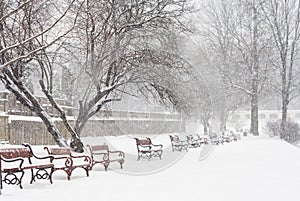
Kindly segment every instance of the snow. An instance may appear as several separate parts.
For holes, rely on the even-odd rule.
[[[151,136],[153,143],[164,144],[163,160],[156,159],[137,161],[134,137],[140,137],[144,135],[127,135],[115,137],[94,137],[84,138],[84,144],[98,144],[105,143],[109,144],[111,150],[121,150],[125,152],[125,159],[124,170],[120,169],[119,164],[111,164],[107,173],[100,164],[92,170],[89,177],[85,177],[85,173],[82,169],[75,170],[70,181],[67,181],[65,173],[58,171],[54,173],[52,186],[48,181],[38,181],[33,184],[29,184],[29,174],[25,174],[22,190],[15,186],[4,185],[2,190],[1,201],[28,200],[32,201],[59,200],[71,200],[106,201],[111,200],[130,201],[141,200],[146,201],[161,200],[218,201],[222,200],[239,201],[267,200],[278,201],[286,200],[293,201],[300,200],[299,188],[300,184],[300,149],[281,140],[264,137],[244,137],[239,141],[213,147],[207,144],[201,148],[191,149],[187,152],[172,152],[168,135],[159,135]],[[34,145],[34,150],[40,154],[44,153],[43,147]]]

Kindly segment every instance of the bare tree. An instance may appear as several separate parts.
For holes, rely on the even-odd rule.
[[[89,119],[100,111],[104,105],[108,103],[121,100],[122,93],[127,93],[134,88],[142,93],[149,92],[148,95],[154,96],[157,95],[164,103],[166,98],[175,105],[175,99],[171,89],[172,84],[180,80],[180,76],[188,70],[185,67],[185,62],[178,57],[176,51],[170,52],[166,47],[171,46],[168,44],[175,44],[170,39],[170,35],[177,28],[185,28],[179,23],[180,17],[188,10],[186,1],[174,1],[158,1],[154,2],[144,1],[104,1],[99,2],[91,1],[86,1],[76,27],[70,40],[66,40],[69,46],[65,46],[71,54],[76,56],[77,60],[70,65],[74,66],[73,73],[77,74],[77,91],[79,103],[79,111],[73,131],[79,135]]]
[[[259,135],[258,130],[258,100],[259,94],[265,84],[269,67],[267,59],[270,47],[269,46],[270,39],[268,36],[264,23],[264,16],[262,15],[261,4],[255,0],[248,0],[238,1],[233,0],[225,2],[220,1],[207,7],[204,17],[206,22],[205,25],[204,37],[208,39],[210,50],[209,48],[210,61],[213,61],[214,65],[218,67],[222,82],[226,88],[229,86],[235,90],[239,90],[250,97],[251,119],[251,123],[250,132],[254,135]]]
[[[69,33],[72,29],[73,25],[65,27],[64,31],[58,33],[58,28],[62,26],[65,18],[68,14],[75,1],[73,1],[58,8],[53,2],[45,0],[41,1],[31,0],[2,0],[0,4],[0,61],[1,80],[5,85],[6,88],[13,93],[20,102],[38,115],[45,123],[49,132],[60,146],[67,146],[66,142],[50,117],[32,93],[30,89],[25,85],[26,81],[26,73],[28,70],[29,66],[37,68],[40,56],[44,51]]]
[[[176,41],[172,41],[175,34],[186,29],[180,19],[189,9],[187,1],[178,0],[166,1],[117,1],[113,0],[103,1],[73,1],[65,7],[56,6],[49,1],[14,1],[26,4],[20,8],[18,4],[10,10],[6,8],[10,2],[2,6],[5,17],[7,11],[11,13],[10,18],[1,21],[1,25],[6,26],[1,36],[5,38],[1,52],[5,60],[2,65],[1,78],[7,89],[13,92],[21,103],[41,117],[55,140],[60,146],[68,146],[53,122],[41,105],[29,90],[24,81],[26,68],[34,68],[39,70],[39,83],[42,90],[54,108],[58,111],[65,126],[71,135],[71,147],[76,151],[83,152],[83,145],[80,139],[80,134],[84,126],[89,119],[101,110],[105,104],[120,100],[121,94],[134,89],[148,96],[150,95],[159,98],[161,102],[167,105],[174,105],[179,109],[182,102],[180,96],[174,92],[174,83],[186,82],[189,78],[192,68],[179,56],[176,50]],[[61,66],[73,75],[74,92],[79,98],[79,110],[74,128],[68,121],[65,113],[55,99],[55,93],[53,79],[55,69]],[[64,25],[56,25],[64,19]],[[14,46],[13,41],[20,41]],[[70,8],[76,12],[69,13]]]
[[[273,37],[273,40],[275,45],[276,59],[273,63],[275,65],[279,72],[281,82],[274,85],[281,95],[282,109],[281,131],[280,135],[282,139],[286,136],[287,128],[286,130],[288,108],[290,101],[294,98],[299,95],[299,86],[296,85],[299,81],[297,74],[297,69],[295,69],[295,66],[298,55],[300,38],[300,29],[299,25],[300,21],[300,0],[265,0],[263,10],[268,21],[269,27]]]

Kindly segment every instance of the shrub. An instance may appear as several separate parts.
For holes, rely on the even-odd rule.
[[[266,123],[267,130],[269,131],[268,134],[272,137],[279,136],[280,134],[280,121],[273,122],[270,121]]]
[[[298,124],[297,123],[290,120],[287,121],[286,126],[286,130],[285,132],[281,132],[280,126],[281,122],[281,120],[279,120],[275,122],[267,122],[266,128],[270,131],[269,134],[271,137],[278,136],[282,139],[283,139],[290,143],[293,143],[299,140],[300,138],[300,128]]]

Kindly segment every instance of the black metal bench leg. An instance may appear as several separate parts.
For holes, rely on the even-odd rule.
[[[119,161],[121,169],[123,169],[123,166],[124,160],[120,160],[122,161]]]
[[[30,184],[31,184],[35,181],[35,177],[36,175],[34,173],[33,169],[31,169],[31,179]]]
[[[103,163],[105,170],[106,172],[107,170],[109,165],[110,164],[106,162],[104,163]]]
[[[138,155],[137,161],[141,160],[140,159],[141,155],[139,152]]]
[[[82,167],[85,169],[87,177],[89,177],[89,167]]]
[[[53,183],[52,179],[52,175],[54,171],[54,167],[52,167],[50,173],[49,178],[51,185]]]
[[[6,174],[2,182],[3,182],[9,185],[19,185],[20,188],[23,189],[22,184],[22,179],[24,175],[24,171],[22,170],[23,171],[15,172],[11,172]],[[19,174],[17,173],[21,173],[21,176],[19,177],[15,174]],[[11,179],[7,177],[12,176],[14,177]],[[3,187],[2,185],[1,183],[1,187]]]
[[[23,188],[22,183],[22,179],[24,175],[25,172],[23,170],[21,173],[21,176],[19,180],[19,185],[22,190]]]
[[[52,167],[49,173],[49,168],[51,167],[46,167],[48,168],[37,168],[35,172],[35,174],[33,169],[31,169],[31,179],[30,184],[31,184],[36,181],[36,177],[38,179],[50,179],[50,183],[52,184],[52,177],[53,169]]]

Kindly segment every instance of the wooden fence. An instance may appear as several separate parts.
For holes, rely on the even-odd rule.
[[[94,136],[117,136],[127,134],[148,134],[171,133],[181,132],[185,131],[185,123],[179,118],[175,116],[166,116],[158,115],[154,118],[143,118],[136,116],[133,118],[112,118],[110,117],[100,118],[88,121],[81,134],[82,137]],[[39,120],[22,120],[21,116],[16,120],[11,120],[8,115],[4,116],[0,116],[0,139],[8,140],[12,144],[21,144],[25,142],[35,145],[43,145],[56,144],[48,132],[43,122]],[[56,124],[62,135],[67,139],[69,138],[69,134],[61,121],[55,121]]]

